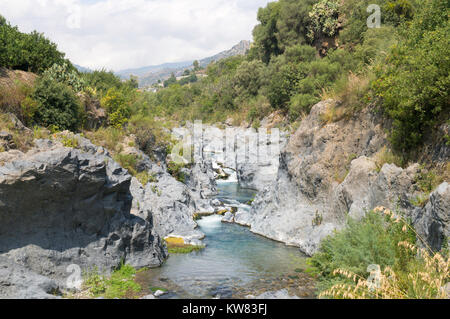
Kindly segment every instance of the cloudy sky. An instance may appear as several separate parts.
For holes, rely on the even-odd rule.
[[[178,62],[206,57],[230,48],[241,40],[250,40],[253,27],[256,23],[257,8],[266,5],[269,0],[0,0],[0,14],[25,33],[34,30],[42,32],[53,41],[57,43],[59,48],[74,63],[94,69],[104,67],[116,71],[129,68],[160,64],[166,62]]]

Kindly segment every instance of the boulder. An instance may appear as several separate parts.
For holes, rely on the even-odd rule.
[[[65,148],[56,143],[46,140],[41,140],[36,143],[38,147],[25,154],[19,155],[0,167],[0,256],[30,271],[30,278],[39,278],[35,274],[55,280],[64,289],[68,277],[67,266],[74,264],[85,270],[96,267],[102,272],[107,273],[124,261],[137,268],[159,266],[166,259],[166,252],[162,242],[155,229],[152,214],[139,208],[132,210],[133,196],[130,190],[131,176],[100,149],[85,141],[80,145],[80,149]],[[18,285],[10,282],[1,285]],[[26,296],[19,291],[16,296]]]
[[[383,130],[382,118],[367,108],[358,113],[354,117],[330,123],[323,120],[331,108],[338,107],[333,100],[326,100],[319,103],[312,108],[310,113],[301,123],[299,128],[290,138],[287,145],[281,153],[279,167],[276,180],[260,191],[254,200],[250,211],[237,211],[234,222],[243,225],[250,226],[252,232],[298,247],[306,254],[311,255],[317,251],[323,238],[344,226],[348,216],[358,219],[364,216],[367,211],[379,206],[397,210],[412,219],[417,230],[434,249],[442,247],[444,238],[448,238],[449,202],[447,182],[443,184],[431,195],[429,203],[422,209],[414,207],[411,202],[421,193],[416,184],[416,177],[420,170],[419,164],[414,164],[405,169],[390,164],[384,164],[379,171],[375,159],[386,143],[386,135]]]
[[[413,223],[418,233],[427,243],[433,250],[438,251],[444,246],[449,247],[450,241],[450,186],[447,182],[443,182],[430,196],[429,201],[423,209],[418,208],[414,215]]]

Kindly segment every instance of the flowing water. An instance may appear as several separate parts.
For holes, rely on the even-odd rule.
[[[249,294],[274,289],[274,282],[280,288],[285,288],[281,283],[285,282],[286,286],[293,286],[292,281],[305,267],[305,256],[300,253],[298,249],[273,241],[251,233],[249,229],[235,224],[221,223],[221,216],[215,215],[206,217],[198,221],[199,228],[206,236],[203,242],[207,246],[204,250],[187,254],[172,254],[163,266],[157,269],[153,269],[143,274],[141,280],[148,286],[167,288],[171,293],[165,296],[169,298],[209,298],[219,295],[226,298],[232,298],[244,293]],[[219,194],[217,198],[229,205],[237,206],[241,209],[249,209],[246,203],[254,197],[254,191],[240,188],[237,183],[222,183],[218,184]],[[291,274],[288,279],[287,274]]]

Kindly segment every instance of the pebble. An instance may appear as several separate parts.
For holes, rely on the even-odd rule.
[[[167,293],[161,290],[157,290],[154,294],[155,297],[159,297]]]

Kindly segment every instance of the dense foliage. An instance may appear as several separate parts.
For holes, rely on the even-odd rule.
[[[319,279],[318,290],[319,297],[334,298],[384,298],[388,299],[411,298],[441,298],[446,295],[442,288],[448,280],[449,272],[449,260],[447,251],[436,253],[426,246],[425,242],[421,240],[421,245],[425,244],[425,248],[417,249],[416,244],[416,233],[408,221],[397,214],[382,207],[377,207],[374,211],[370,212],[360,221],[349,220],[347,227],[323,240],[319,251],[307,261],[311,267],[309,271]]]
[[[419,145],[425,135],[433,125],[448,118],[450,113],[449,97],[450,87],[449,73],[450,69],[450,26],[448,18],[450,10],[449,1],[432,1],[421,5],[414,20],[406,27],[401,30],[401,41],[394,47],[383,63],[377,67],[377,79],[374,83],[375,92],[382,100],[384,111],[394,122],[391,136],[393,144],[398,149],[404,152]]]
[[[17,27],[11,26],[0,14],[0,67],[4,67],[12,69],[16,69],[38,73],[41,73],[55,64],[61,65],[66,62],[73,70],[73,66],[68,61],[64,59],[65,54],[57,50],[57,45],[48,39],[42,34],[35,31],[28,34],[20,32]]]
[[[48,89],[41,84],[21,104],[21,118],[41,125],[77,129],[83,121],[83,110],[77,111],[75,94],[81,92],[99,100],[107,113],[109,126],[126,129],[134,115],[150,119],[156,116],[179,121],[201,119],[208,122],[224,121],[231,117],[235,125],[245,121],[257,128],[261,118],[278,109],[292,122],[298,121],[320,99],[331,97],[341,102],[342,115],[350,116],[372,102],[392,124],[390,134],[393,148],[405,157],[438,125],[449,119],[449,53],[448,26],[449,1],[383,0],[350,0],[346,1],[324,0],[280,0],[258,10],[258,23],[253,32],[254,41],[248,55],[232,57],[211,63],[204,71],[197,63],[178,80],[173,74],[156,93],[136,92],[137,82],[135,78],[125,81],[105,70],[79,74],[49,40],[37,33],[23,34],[1,17],[0,25],[0,65],[42,73],[42,79],[37,83],[47,83]],[[370,14],[367,10],[369,4],[378,4],[381,9],[381,28],[368,29],[366,22]],[[151,135],[140,127],[144,149]],[[326,121],[335,121],[344,118],[333,114]]]
[[[67,130],[65,129],[76,131],[81,123],[82,118],[80,108],[80,102],[79,100],[71,88],[62,82],[58,82],[47,76],[45,76],[38,80],[35,87],[35,90],[32,96],[33,100],[36,101],[37,105],[33,118],[36,123],[48,127],[52,127],[59,130]]]
[[[372,264],[376,264],[384,267],[389,266],[399,268],[405,270],[405,262],[413,256],[408,255],[404,255],[404,251],[398,246],[398,242],[407,241],[411,243],[415,243],[415,236],[411,231],[403,232],[401,224],[392,222],[389,218],[385,218],[379,214],[371,212],[367,214],[362,220],[358,221],[349,219],[348,225],[345,229],[330,236],[322,241],[320,251],[307,261],[311,266],[310,272],[319,276],[319,291],[322,291],[339,282],[348,282],[348,279],[338,275],[333,274],[334,269],[345,269],[354,273],[362,277],[368,277],[367,267]]]

